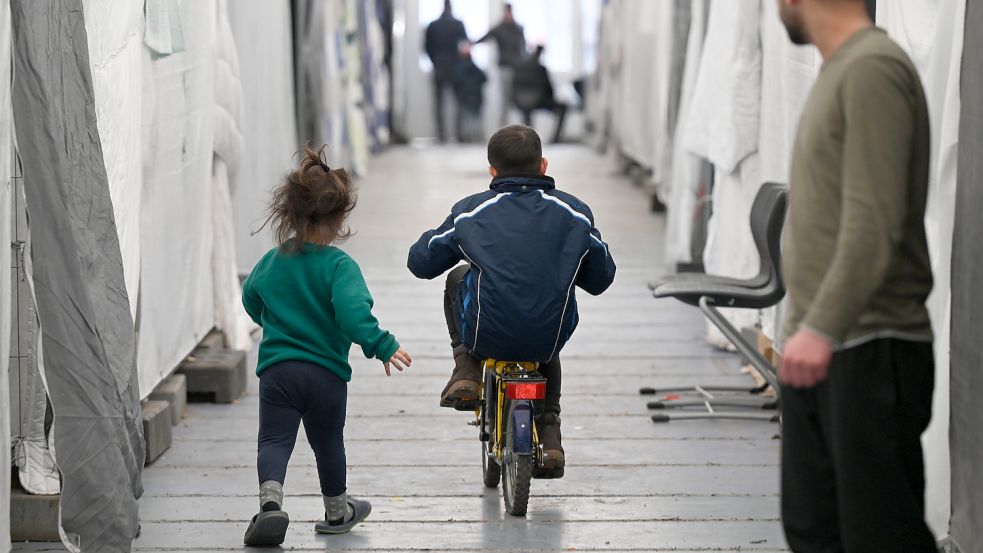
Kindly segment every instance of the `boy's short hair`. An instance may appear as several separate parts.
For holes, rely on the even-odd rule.
[[[489,164],[501,174],[536,174],[540,172],[542,156],[542,144],[539,135],[530,127],[522,125],[511,125],[501,129],[494,133],[488,143],[487,155]]]

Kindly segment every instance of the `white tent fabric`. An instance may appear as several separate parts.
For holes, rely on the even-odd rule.
[[[198,0],[180,4],[186,50],[168,56],[152,58],[148,52],[144,57],[142,163],[143,168],[140,301],[138,317],[138,362],[141,395],[145,396],[190,353],[214,325],[213,286],[211,267],[213,225],[212,178],[214,111],[214,54],[215,0]]]
[[[139,291],[140,267],[140,220],[142,171],[140,158],[133,146],[139,144],[142,102],[141,87],[141,67],[143,52],[143,6],[137,2],[118,2],[111,0],[85,0],[83,5],[96,104],[97,121],[103,149],[124,265],[124,276],[131,306],[131,315],[135,316]]]
[[[909,53],[920,72],[929,105],[933,148],[926,225],[935,283],[928,305],[935,332],[936,381],[932,423],[923,438],[926,454],[926,462],[928,519],[934,531],[941,536],[947,534],[950,515],[949,385],[950,286],[952,237],[954,216],[960,108],[960,76],[966,3],[960,0],[914,0],[906,2],[880,1],[877,7],[877,21]]]
[[[762,48],[762,81],[759,142],[758,147],[760,159],[761,182],[773,182],[788,183],[792,148],[801,111],[820,67],[821,58],[816,48],[795,46],[790,41],[780,19],[776,2],[764,1],[762,5],[761,36]],[[784,311],[784,302],[777,307],[764,310],[761,322],[763,332],[773,339],[781,335],[779,331]]]
[[[622,0],[616,32],[621,33],[622,46],[621,51],[622,82],[620,100],[615,104],[621,112],[619,119],[622,123],[620,138],[621,152],[647,169],[655,169],[656,155],[666,143],[665,128],[668,110],[669,72],[671,68],[673,15],[674,4],[668,1],[656,2],[641,0]]]
[[[268,227],[254,235],[264,220],[264,212],[271,190],[283,178],[293,161],[291,157],[298,148],[294,101],[290,0],[236,0],[229,4],[230,21],[240,62],[240,77],[244,100],[241,130],[244,138],[244,149],[240,169],[232,181],[232,199],[235,218],[236,251],[239,273],[246,274],[272,245],[272,235]],[[254,40],[261,35],[263,40]]]
[[[706,30],[706,0],[694,0],[691,5],[691,21],[687,46],[680,107],[672,154],[672,171],[666,223],[665,256],[667,263],[692,263],[691,244],[694,216],[698,192],[701,161],[699,157],[687,151],[681,138],[691,116],[690,110],[691,100],[696,83]]]
[[[713,215],[710,220],[703,263],[708,274],[744,278],[753,276],[758,270],[755,250],[748,220],[753,199],[761,183],[757,156],[761,94],[760,0],[711,0],[706,37],[683,137],[684,147],[692,153],[705,157],[714,164]],[[725,310],[724,314],[739,328],[758,322],[758,312],[746,310]],[[709,340],[716,345],[729,348],[729,342],[709,323]]]
[[[215,70],[215,134],[212,173],[213,231],[212,272],[216,328],[224,333],[227,347],[240,350],[249,350],[252,346],[251,332],[255,327],[242,306],[235,247],[235,229],[230,188],[230,180],[240,166],[244,141],[239,128],[242,117],[242,90],[239,78],[239,62],[228,16],[227,0],[217,0],[214,35],[216,59]]]
[[[11,92],[9,79],[1,79],[0,84],[0,445],[0,466],[5,468],[0,474],[0,552],[10,551],[10,506],[11,472],[8,468],[11,463],[9,445],[11,440],[10,399],[8,374],[11,348],[12,324],[12,303],[13,293],[11,247],[13,218],[13,181]],[[9,75],[11,71],[11,21],[9,3],[1,3],[0,8],[0,75]]]

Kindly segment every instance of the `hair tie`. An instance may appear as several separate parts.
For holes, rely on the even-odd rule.
[[[325,163],[319,159],[318,163],[323,170],[326,174],[331,172],[331,168]]]

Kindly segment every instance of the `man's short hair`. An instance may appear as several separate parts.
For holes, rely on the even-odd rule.
[[[542,144],[539,135],[530,127],[522,125],[512,125],[503,128],[494,133],[488,144],[487,156],[489,164],[501,174],[536,174],[540,172],[542,156]]]

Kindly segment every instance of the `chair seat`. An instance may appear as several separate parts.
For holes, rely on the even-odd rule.
[[[734,284],[738,280],[721,277],[716,277],[708,275],[698,275],[702,278],[691,278],[681,282],[671,282],[657,287],[653,292],[653,296],[657,298],[671,297],[692,305],[699,305],[700,297],[709,297],[714,305],[725,307],[760,309],[766,308],[774,305],[784,297],[784,286],[773,280],[768,286],[757,288]]]
[[[684,284],[692,282],[701,283],[705,282],[707,278],[711,278],[720,284],[749,288],[763,288],[769,284],[769,275],[765,272],[760,273],[750,278],[746,279],[718,276],[700,272],[685,272],[665,275],[658,278],[648,284],[649,289],[654,291],[661,286],[669,284]]]

